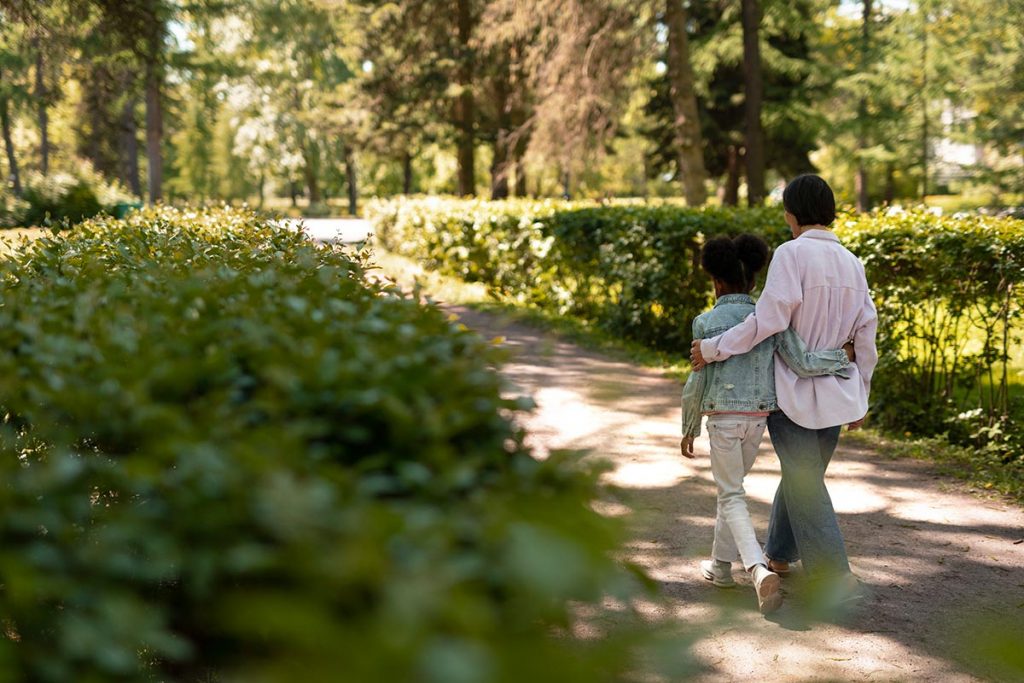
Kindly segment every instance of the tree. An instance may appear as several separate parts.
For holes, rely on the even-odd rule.
[[[762,18],[760,0],[741,0],[742,6],[744,91],[745,96],[746,151],[745,156],[747,176],[747,200],[749,206],[757,206],[763,202],[765,193],[765,169],[764,140],[761,119],[763,96],[762,73],[760,43],[760,26]]]
[[[669,86],[669,91],[674,117],[675,145],[677,149],[679,177],[682,183],[687,204],[691,206],[700,206],[706,199],[706,174],[695,85],[690,59],[690,50],[686,27],[688,22],[686,11],[681,0],[666,0],[665,19],[668,46],[666,64]]]

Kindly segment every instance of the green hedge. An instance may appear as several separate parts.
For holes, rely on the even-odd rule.
[[[708,306],[712,292],[711,283],[699,268],[699,252],[705,235],[755,231],[778,243],[788,231],[777,211],[767,209],[754,211],[720,208],[689,210],[669,205],[652,206],[637,204],[603,206],[531,201],[494,202],[449,200],[431,198],[372,203],[365,212],[385,248],[418,259],[445,273],[490,285],[499,296],[587,320],[611,332],[663,350],[676,351],[689,346],[690,320]]]
[[[886,214],[844,217],[835,226],[844,243],[863,260],[879,312],[879,366],[872,394],[873,412],[885,427],[918,435],[946,434],[955,444],[978,447],[977,460],[997,467],[1007,465],[1015,469],[1024,486],[1024,370],[1021,341],[1024,300],[1024,221],[981,216],[943,217],[920,211],[893,211]]]
[[[13,681],[509,681],[612,681],[639,667],[634,658],[640,632],[628,617],[600,606],[611,595],[628,602],[636,582],[611,556],[620,549],[620,527],[591,509],[597,473],[566,453],[535,460],[507,415],[518,406],[500,396],[493,347],[449,321],[445,313],[364,278],[365,264],[242,212],[178,212],[167,209],[84,224],[68,237],[38,240],[0,263],[0,543],[0,674]],[[570,637],[584,613],[600,636],[585,642]]]
[[[447,273],[489,284],[498,296],[590,321],[611,332],[662,350],[685,353],[690,341],[690,320],[712,302],[711,282],[699,267],[699,251],[706,236],[755,231],[777,246],[790,237],[779,207],[751,210],[643,205],[600,206],[551,202],[488,202],[433,199],[398,200],[373,204],[366,209],[384,246]],[[1024,483],[1024,438],[1019,427],[1024,418],[1019,386],[1021,367],[1014,368],[1011,353],[1020,346],[1022,295],[1024,291],[1024,222],[982,217],[940,217],[919,210],[857,217],[841,217],[835,226],[843,241],[863,260],[879,306],[881,362],[873,393],[873,417],[887,429],[921,435],[946,434],[956,443],[982,447],[990,465],[1010,464],[1021,469]]]

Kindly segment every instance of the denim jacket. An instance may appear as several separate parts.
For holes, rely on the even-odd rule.
[[[830,374],[848,378],[849,359],[842,349],[808,352],[804,341],[790,328],[760,343],[749,352],[706,366],[703,370],[691,372],[682,393],[682,424],[684,436],[700,434],[701,415],[714,412],[769,412],[777,410],[774,369],[774,357],[776,352],[799,377],[807,377]],[[695,318],[692,327],[694,339],[715,337],[738,324],[755,310],[753,298],[745,294],[730,294],[719,297],[713,308]]]

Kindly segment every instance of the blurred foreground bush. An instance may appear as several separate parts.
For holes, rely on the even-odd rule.
[[[509,681],[612,681],[638,669],[636,645],[647,641],[627,606],[639,581],[610,556],[619,549],[620,527],[589,507],[598,492],[595,472],[567,453],[536,461],[508,417],[517,405],[500,397],[492,347],[450,321],[444,313],[365,279],[365,264],[241,212],[192,213],[161,210],[84,224],[67,238],[40,239],[1,263],[0,338],[0,613],[6,638],[0,642],[0,671],[9,680],[64,681]]]
[[[690,341],[690,320],[712,302],[712,283],[699,267],[699,252],[707,236],[754,231],[776,246],[791,237],[779,207],[761,209],[687,208],[664,205],[587,205],[542,201],[493,202],[428,198],[373,203],[365,210],[386,248],[417,259],[442,272],[489,285],[499,297],[587,320],[611,332],[662,350],[685,353]],[[921,210],[840,218],[835,227],[843,242],[863,260],[879,308],[881,361],[872,396],[872,418],[891,431],[927,436],[943,434],[955,443],[978,448],[977,462],[983,467],[1006,470],[1024,491],[1024,400],[1020,386],[1023,367],[1012,367],[1012,351],[1020,348],[1024,294],[1024,221],[981,216],[939,217]]]

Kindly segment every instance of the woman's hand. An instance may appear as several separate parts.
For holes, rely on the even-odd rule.
[[[681,439],[680,448],[681,453],[684,457],[692,459],[694,458],[693,448],[694,436],[685,436]]]
[[[850,362],[856,362],[856,357],[855,350],[852,341],[848,341],[842,346],[842,350],[846,353],[847,357]]]

